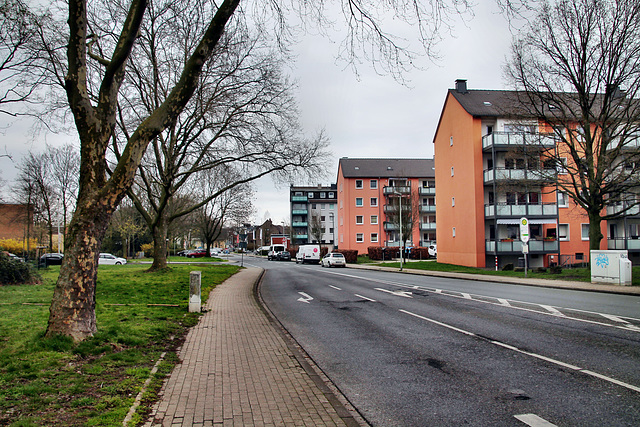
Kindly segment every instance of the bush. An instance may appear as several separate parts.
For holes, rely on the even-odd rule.
[[[337,249],[339,250],[334,250],[333,252],[341,253],[343,254],[345,258],[347,263],[357,263],[358,250],[341,250]]]
[[[428,248],[424,247],[416,247],[412,248],[409,254],[409,258],[415,260],[425,260],[430,258],[428,250]]]
[[[30,264],[23,262],[13,260],[5,254],[0,252],[0,285],[31,284],[40,283],[40,277]]]
[[[549,270],[551,274],[558,274],[562,273],[562,268],[563,267],[555,265],[557,266],[551,266]]]
[[[368,256],[370,260],[386,260],[399,257],[399,248],[395,247],[385,247],[375,246],[373,247],[368,247]],[[382,256],[384,251],[384,257]]]
[[[503,266],[502,271],[513,271],[514,269],[514,264],[512,263],[508,263]]]

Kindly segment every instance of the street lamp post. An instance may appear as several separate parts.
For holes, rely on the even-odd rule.
[[[403,271],[403,246],[402,225],[402,204],[401,202],[402,198],[402,194],[399,192],[395,191],[392,193],[397,195],[399,199],[399,227],[400,249],[400,271]]]

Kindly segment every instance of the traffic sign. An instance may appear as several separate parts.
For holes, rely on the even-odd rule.
[[[522,217],[520,220],[520,238],[522,242],[526,244],[529,240],[530,237],[529,232],[529,223],[526,217]]]

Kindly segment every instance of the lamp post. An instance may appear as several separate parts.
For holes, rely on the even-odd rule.
[[[399,227],[400,249],[400,271],[403,271],[403,247],[402,226],[402,205],[401,201],[402,199],[402,195],[400,192],[393,190],[393,194],[397,195],[399,199]]]

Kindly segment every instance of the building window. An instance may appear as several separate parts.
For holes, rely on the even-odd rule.
[[[356,242],[360,243],[364,242],[364,234],[362,233],[357,233],[356,236]]]
[[[370,189],[377,189],[378,187],[377,183],[378,184],[377,180],[372,179],[371,181],[370,179]]]
[[[363,198],[359,197],[360,198],[356,198],[356,206],[358,207],[362,207],[363,205]]]
[[[452,229],[452,237],[454,237],[455,239],[456,235],[456,229],[454,226]]]
[[[371,215],[370,219],[370,223],[376,225],[374,224],[378,224],[378,216],[376,215]]]
[[[558,192],[557,195],[558,203],[558,207],[568,207],[568,199],[565,193],[563,192]]]
[[[588,241],[589,239],[589,229],[590,223],[584,224],[585,223],[581,224],[581,237],[583,241]]]
[[[558,239],[564,241],[568,241],[569,239],[569,224],[559,224],[558,229]]]
[[[320,219],[321,222],[324,222],[325,220],[325,216],[321,216]]]
[[[333,210],[335,205],[336,204],[330,203],[328,207],[328,209]]]
[[[328,194],[328,198],[335,198],[335,193],[333,192],[329,192]]]
[[[356,180],[355,183],[355,188],[358,189],[362,189],[363,187],[363,180]]]
[[[576,260],[579,261],[583,261],[584,259],[584,253],[576,253],[575,256]]]
[[[356,218],[356,224],[360,225],[364,224],[364,219],[363,215],[357,215]]]
[[[371,233],[370,237],[370,241],[373,243],[377,243],[378,241],[378,233]]]
[[[453,146],[453,136],[450,136],[450,146]]]
[[[451,167],[451,175],[453,178],[454,174],[454,167]]]
[[[320,194],[320,198],[324,198],[322,199],[326,198],[326,194],[325,192],[321,192]]]
[[[312,209],[315,209],[313,210],[317,209],[317,204],[314,203],[310,206],[312,206]]]
[[[557,166],[557,173],[560,174],[566,174],[568,173],[567,162],[567,158],[560,158],[558,163]]]
[[[378,199],[376,197],[372,197],[371,199],[370,197],[370,205],[371,207],[375,207],[378,206]]]
[[[452,207],[455,207],[455,197],[452,197]]]
[[[315,193],[312,192],[308,193],[308,198],[314,198],[314,194]]]

